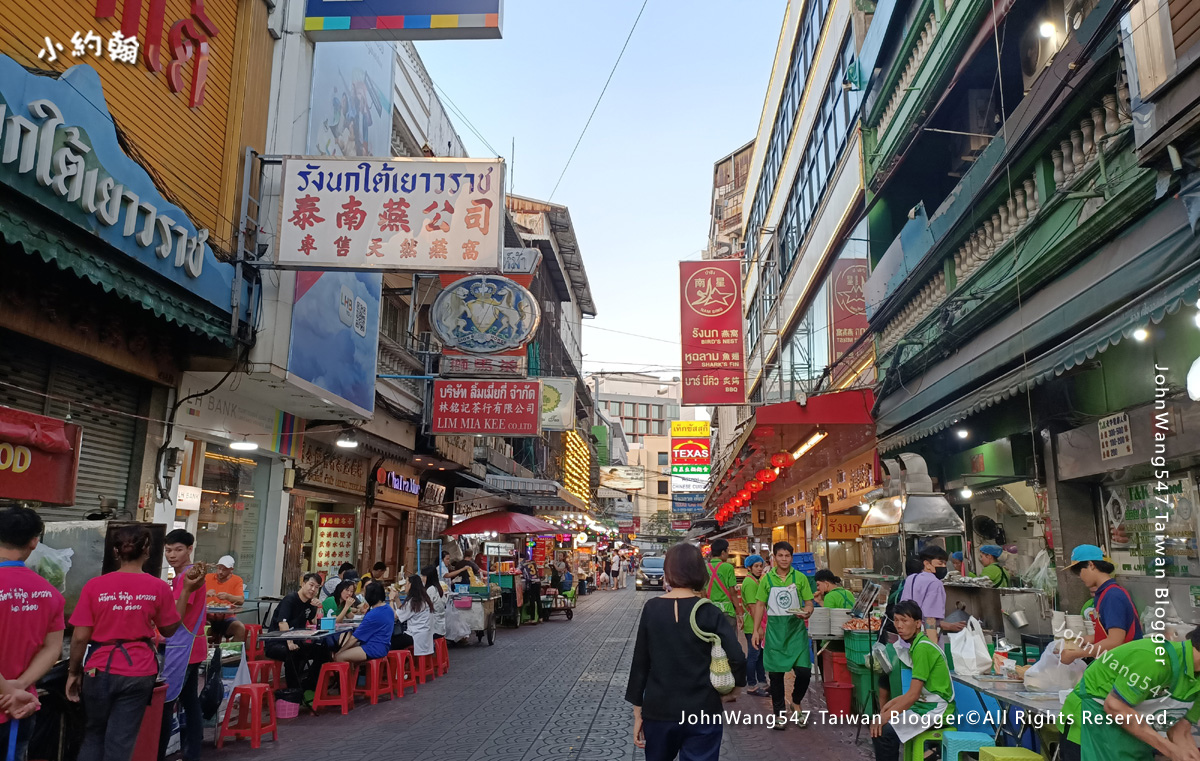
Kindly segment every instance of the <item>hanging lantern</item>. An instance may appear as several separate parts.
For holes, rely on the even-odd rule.
[[[747,502],[751,500],[752,496],[751,492],[748,489],[744,488],[738,491],[737,496],[743,503]]]
[[[777,468],[784,468],[789,467],[794,464],[795,460],[790,452],[782,451],[771,455],[771,464]]]
[[[764,469],[756,472],[756,479],[765,484],[773,483],[778,477],[774,470],[768,469]]]
[[[748,490],[752,493],[758,493],[764,488],[762,483],[756,479],[752,479],[746,482],[745,487]]]

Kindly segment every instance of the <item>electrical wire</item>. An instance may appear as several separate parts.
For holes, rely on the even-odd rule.
[[[547,201],[552,201],[571,163],[604,96],[642,16],[650,0],[644,0],[615,62],[586,122]]]

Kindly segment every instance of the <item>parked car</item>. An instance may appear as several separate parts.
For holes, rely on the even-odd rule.
[[[643,558],[637,573],[636,586],[637,590],[664,589],[664,558],[660,556],[648,556]]]

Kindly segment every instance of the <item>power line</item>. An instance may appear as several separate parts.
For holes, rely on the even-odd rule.
[[[564,177],[583,138],[604,96],[646,7],[649,0],[644,1],[626,39],[590,114],[560,175],[547,201],[552,201],[555,194]]]

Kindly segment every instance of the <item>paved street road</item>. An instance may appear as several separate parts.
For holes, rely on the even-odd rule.
[[[281,722],[280,740],[253,752],[245,740],[205,752],[233,761],[354,761],[393,758],[415,761],[531,761],[538,758],[559,761],[642,760],[631,740],[632,714],[624,696],[640,610],[651,594],[630,590],[595,593],[580,599],[573,622],[558,616],[546,624],[497,631],[496,644],[451,648],[451,672],[401,699],[372,706],[360,700],[351,714],[302,712],[299,718]],[[773,731],[764,726],[726,728],[722,759],[754,758],[799,759],[837,758],[846,761],[871,758],[868,739],[855,747],[853,730],[814,722],[809,728]],[[728,707],[755,712],[769,711],[769,699],[743,696]],[[815,711],[825,707],[819,687],[812,689],[805,706]]]

